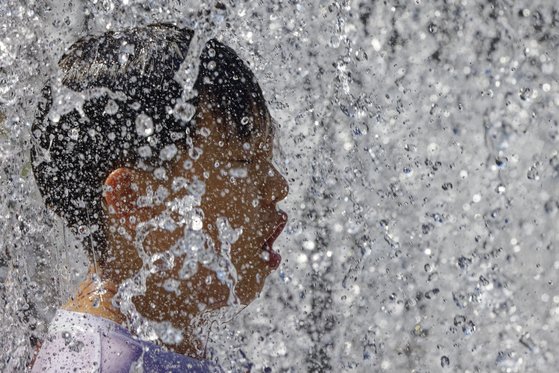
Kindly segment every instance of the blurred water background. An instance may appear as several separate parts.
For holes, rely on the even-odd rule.
[[[60,220],[43,206],[29,166],[30,131],[39,92],[48,77],[57,75],[56,63],[67,48],[82,35],[158,22],[173,22],[200,32],[200,43],[214,36],[237,51],[255,72],[278,126],[276,160],[290,184],[290,195],[281,205],[290,215],[289,227],[275,244],[285,259],[279,270],[268,279],[263,295],[235,319],[214,328],[209,343],[211,354],[226,370],[241,371],[250,364],[254,372],[445,372],[554,372],[559,364],[558,212],[559,208],[559,85],[558,80],[559,4],[552,0],[370,0],[324,1],[270,0],[258,1],[84,0],[0,1],[0,216],[1,371],[25,371],[35,340],[42,339],[50,318],[83,275],[87,258]]]

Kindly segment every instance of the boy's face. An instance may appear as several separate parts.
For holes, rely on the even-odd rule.
[[[287,215],[276,208],[276,204],[287,196],[288,184],[271,163],[273,134],[269,133],[250,140],[241,140],[236,137],[228,139],[217,127],[214,118],[207,114],[197,121],[197,127],[209,130],[199,130],[193,139],[194,145],[203,151],[197,160],[192,160],[186,152],[179,152],[167,172],[166,179],[157,178],[150,172],[138,172],[133,183],[137,185],[139,195],[146,195],[148,188],[155,191],[162,187],[169,191],[169,195],[162,204],[141,208],[136,208],[132,214],[139,223],[155,218],[170,208],[164,204],[189,194],[184,188],[174,193],[172,187],[173,181],[182,178],[191,181],[197,178],[205,183],[205,191],[202,197],[200,207],[203,213],[203,230],[215,244],[218,252],[221,247],[216,221],[220,218],[226,218],[233,229],[242,228],[242,233],[231,246],[230,256],[238,277],[235,292],[242,304],[249,304],[261,291],[267,276],[278,266],[281,258],[270,246],[286,225]],[[201,309],[217,309],[227,304],[229,289],[217,279],[216,273],[199,264],[196,273],[187,279],[181,279],[179,273],[188,255],[175,257],[172,268],[148,276],[145,296],[133,298],[139,312],[150,319],[167,320],[179,319],[181,311],[197,312]],[[153,229],[142,242],[148,255],[167,251],[184,237],[184,225],[174,230]],[[139,270],[141,263],[139,257],[126,257],[114,262],[122,268],[124,273]],[[133,236],[119,242],[122,247],[132,242],[135,237],[135,226],[128,226],[127,232]],[[167,280],[178,280],[177,291],[168,291],[163,287]],[[122,220],[113,218],[109,221],[114,230],[122,225]],[[193,162],[191,168],[185,170],[184,163],[189,160]],[[169,213],[175,219],[179,218],[175,213]]]

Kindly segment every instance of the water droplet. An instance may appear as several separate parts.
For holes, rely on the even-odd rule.
[[[167,180],[167,173],[163,167],[159,167],[154,170],[153,171],[153,176],[158,180]]]
[[[171,144],[166,146],[160,151],[160,159],[164,161],[168,161],[174,158],[177,153],[178,150],[175,144]]]
[[[530,180],[538,180],[539,178],[539,173],[536,165],[532,165],[529,169],[527,173],[527,178]]]
[[[183,169],[188,170],[190,170],[192,168],[193,164],[194,163],[190,160],[185,160],[183,163]]]
[[[201,148],[196,147],[192,146],[194,147],[189,148],[188,153],[190,158],[194,160],[198,160],[198,159],[201,155],[203,152]]]
[[[70,350],[77,353],[78,353],[83,349],[84,345],[85,344],[81,341],[79,340],[75,340],[68,344],[69,351]]]
[[[145,145],[138,148],[138,154],[143,158],[148,158],[152,156],[152,151],[150,146],[149,145]]]
[[[467,336],[471,335],[475,332],[476,328],[475,324],[470,320],[463,325],[463,333]]]
[[[90,230],[88,226],[82,225],[78,227],[78,231],[77,229],[79,235],[86,236],[90,234]]]
[[[199,131],[200,135],[201,135],[206,138],[211,134],[210,128],[209,130],[207,127],[203,127],[199,129]]]
[[[77,141],[79,137],[79,130],[78,128],[74,128],[70,130],[69,136],[72,140]]]
[[[466,322],[466,317],[462,315],[456,315],[453,320],[454,325],[457,326],[461,325]]]
[[[197,231],[201,230],[203,227],[203,222],[200,216],[194,216],[192,217],[191,226],[192,230]]]
[[[215,61],[211,60],[213,61],[209,61],[207,65],[207,69],[210,70],[210,71],[215,69],[216,65]]]
[[[428,27],[428,31],[433,34],[437,33],[438,29],[438,26],[437,25],[433,23],[429,23]]]
[[[190,278],[195,274],[196,274],[198,269],[198,265],[196,261],[192,260],[186,260],[184,264],[179,272],[179,277],[182,279],[186,279]]]
[[[506,187],[504,185],[500,184],[496,187],[495,191],[499,194],[501,194],[505,192],[506,191]]]
[[[248,172],[246,168],[233,168],[229,170],[229,175],[235,178],[243,178],[247,177],[248,173]]]
[[[118,104],[113,100],[111,98],[107,103],[104,109],[104,113],[111,115],[113,115],[117,113],[119,108]]]
[[[153,134],[154,132],[154,127],[152,119],[148,116],[144,114],[139,114],[136,118],[135,124],[136,126],[136,131],[139,136],[147,137]]]
[[[185,122],[189,122],[193,117],[196,111],[196,107],[191,104],[187,102],[180,102],[180,101],[175,105],[174,110],[174,115],[179,119]]]
[[[163,288],[168,292],[176,292],[178,289],[180,282],[174,279],[166,279],[163,285]]]
[[[449,358],[446,356],[442,356],[441,359],[441,367],[445,367],[449,366],[450,362]]]

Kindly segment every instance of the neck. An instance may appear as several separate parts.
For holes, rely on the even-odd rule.
[[[70,311],[90,314],[94,316],[110,320],[121,325],[125,325],[127,321],[126,316],[121,313],[119,309],[112,304],[112,300],[118,289],[118,284],[109,278],[104,278],[100,272],[96,272],[93,267],[90,267],[87,277],[81,282],[77,292],[62,308]],[[180,325],[173,325],[182,329],[183,333],[183,340],[180,344],[164,345],[170,350],[178,353],[196,358],[203,358],[200,353],[202,345],[200,341],[192,335],[190,327],[191,316],[186,317],[182,316],[180,321]]]
[[[113,321],[119,324],[123,324],[126,319],[117,308],[112,305],[112,299],[116,293],[117,289],[117,285],[109,279],[103,279],[100,273],[96,273],[91,267],[86,277],[79,286],[77,293],[63,306],[64,309],[77,312],[86,313]]]

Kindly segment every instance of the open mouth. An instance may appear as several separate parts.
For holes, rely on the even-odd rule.
[[[274,269],[278,268],[281,261],[281,257],[279,253],[273,250],[273,243],[279,236],[281,234],[287,223],[288,217],[285,212],[280,210],[280,219],[276,225],[274,230],[270,236],[266,240],[262,248],[265,254],[263,257],[263,260],[267,261],[270,268]]]

